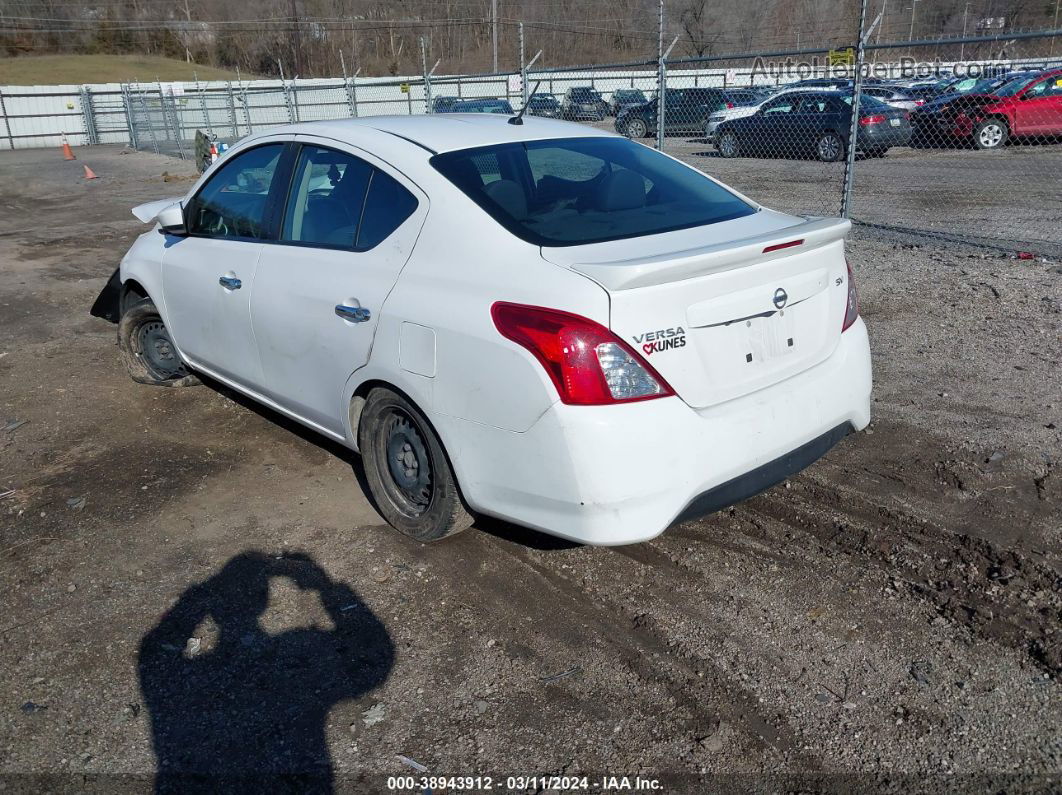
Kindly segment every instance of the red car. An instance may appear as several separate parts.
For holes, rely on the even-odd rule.
[[[1005,145],[1009,139],[1062,136],[1062,69],[1056,69],[1030,79],[1020,79],[1006,85],[989,97],[970,98],[964,107],[955,107],[951,121],[951,135],[970,138],[978,149],[997,149]]]

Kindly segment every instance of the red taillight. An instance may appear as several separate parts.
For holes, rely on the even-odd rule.
[[[876,114],[874,115],[866,116],[859,118],[859,125],[866,126],[882,123],[886,120],[886,116],[882,114]]]
[[[918,99],[914,101],[916,106],[921,106],[925,104],[925,100],[920,99]]]
[[[851,265],[846,261],[848,276],[848,285],[846,311],[842,328],[842,332],[848,329],[855,321],[859,316],[859,300],[853,271]]]
[[[497,301],[491,308],[491,316],[500,334],[530,351],[544,368],[556,387],[562,402],[574,405],[601,405],[631,402],[674,395],[670,386],[638,353],[605,327],[589,319],[563,311]]]

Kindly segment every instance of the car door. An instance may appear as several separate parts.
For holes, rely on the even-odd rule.
[[[264,246],[258,266],[251,306],[252,323],[262,364],[266,394],[280,405],[328,431],[341,434],[346,408],[341,403],[343,389],[350,374],[367,362],[382,305],[410,255],[427,212],[428,198],[403,176],[362,150],[310,136],[298,136],[290,190],[277,243]]]
[[[277,138],[230,155],[185,206],[186,237],[167,237],[162,266],[163,291],[167,310],[167,325],[179,349],[192,366],[255,390],[261,380],[261,368],[250,320],[250,298],[263,242],[272,236],[272,220],[283,180],[286,142]]]
[[[754,148],[770,151],[777,151],[785,149],[791,145],[787,138],[786,121],[800,95],[794,94],[787,94],[768,102],[755,114],[748,118],[749,137]]]
[[[679,133],[683,128],[682,120],[687,116],[689,101],[687,92],[683,90],[668,90],[665,96],[665,133]]]
[[[1062,73],[1044,78],[1028,87],[1012,101],[1014,124],[1013,134],[1021,135],[1055,135],[1062,134]]]

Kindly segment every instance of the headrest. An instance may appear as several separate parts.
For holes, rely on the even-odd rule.
[[[484,193],[492,200],[502,207],[502,209],[516,220],[522,220],[526,218],[528,213],[527,199],[521,187],[515,181],[504,179],[491,182],[484,187]]]
[[[625,169],[614,172],[602,182],[598,189],[597,196],[597,208],[602,211],[611,211],[631,209],[644,206],[646,202],[645,181],[638,173]]]

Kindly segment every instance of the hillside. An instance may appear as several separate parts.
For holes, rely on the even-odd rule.
[[[0,58],[0,85],[36,85],[77,84],[138,81],[147,82],[161,80],[165,81],[192,80],[197,76],[201,80],[237,80],[236,72],[157,56],[95,54],[91,55],[52,55],[9,57]],[[244,79],[255,75],[243,74]]]

